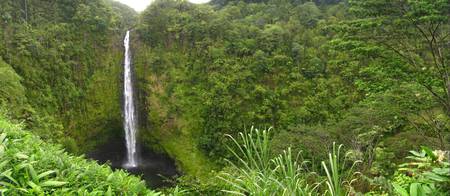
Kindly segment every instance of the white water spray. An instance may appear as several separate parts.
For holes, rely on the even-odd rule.
[[[136,126],[137,122],[135,109],[134,102],[134,94],[132,85],[131,62],[131,56],[129,50],[129,43],[130,33],[131,32],[127,31],[124,41],[125,52],[124,69],[124,90],[123,94],[124,98],[124,124],[125,134],[127,153],[127,159],[125,163],[124,167],[133,168],[138,166],[137,145],[136,140],[137,130]]]

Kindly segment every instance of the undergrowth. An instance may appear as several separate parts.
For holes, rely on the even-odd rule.
[[[144,181],[137,177],[130,175],[123,170],[113,171],[108,165],[99,165],[94,161],[88,160],[83,157],[70,155],[63,150],[61,146],[47,143],[29,132],[25,131],[20,124],[11,123],[5,116],[0,114],[0,191],[1,195],[159,195],[159,193],[147,189]]]

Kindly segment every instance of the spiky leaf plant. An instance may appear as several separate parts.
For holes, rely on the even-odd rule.
[[[230,166],[229,170],[223,173],[219,176],[229,187],[223,191],[230,194],[239,195],[316,195],[318,185],[307,185],[306,178],[313,174],[302,169],[306,162],[299,162],[299,156],[293,156],[290,149],[279,155],[274,158],[270,158],[270,139],[269,135],[270,129],[261,131],[257,129],[251,128],[249,132],[239,133],[239,138],[237,139],[230,135],[227,135],[235,145],[227,147],[234,156],[237,161],[235,162],[227,160]]]
[[[353,168],[362,161],[357,161],[353,162],[350,168],[347,168],[346,165],[348,163],[345,158],[341,160],[341,152],[343,145],[336,146],[336,143],[333,143],[333,148],[331,153],[329,153],[329,159],[327,162],[323,161],[322,162],[323,169],[325,170],[327,179],[326,183],[328,190],[326,191],[326,195],[337,196],[341,196],[348,195],[351,191],[351,184],[357,180],[356,176],[360,174],[359,172],[353,172]]]

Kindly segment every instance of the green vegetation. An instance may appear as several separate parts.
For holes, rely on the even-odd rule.
[[[136,13],[120,4],[102,0],[88,1],[43,1],[39,0],[15,1],[9,0],[0,2],[0,64],[2,71],[2,92],[1,97],[11,109],[9,111],[16,117],[25,121],[25,125],[44,139],[61,142],[73,152],[82,153],[105,141],[111,133],[121,130],[120,81],[122,54],[120,41],[125,28],[130,26]],[[102,138],[96,141],[92,138]]]
[[[236,145],[237,150],[233,150],[233,148],[229,148],[237,160],[237,165],[230,161],[229,162],[231,166],[230,172],[224,172],[220,178],[230,185],[230,190],[223,190],[229,194],[243,195],[247,194],[254,195],[276,195],[281,193],[283,195],[310,195],[316,193],[318,184],[309,185],[307,180],[310,175],[305,168],[306,162],[299,162],[299,156],[293,156],[290,148],[283,153],[273,158],[270,157],[270,146],[269,131],[252,130],[248,133],[239,133],[241,144],[231,136],[229,136]]]
[[[217,171],[231,163],[243,176],[229,175],[235,179],[247,179],[237,182],[232,180],[232,186],[245,193],[261,191],[261,187],[277,187],[272,175],[262,177],[267,171],[249,172],[233,152],[226,150],[230,143],[224,136],[241,137],[238,132],[248,127],[273,127],[267,159],[274,159],[289,149],[292,157],[300,153],[309,164],[308,170],[317,171],[318,175],[329,178],[330,193],[338,196],[349,189],[339,188],[352,180],[349,166],[339,169],[333,161],[339,157],[328,157],[334,142],[343,144],[341,151],[349,152],[352,156],[345,158],[360,162],[354,171],[364,178],[354,185],[354,192],[371,192],[374,179],[394,179],[399,164],[403,162],[411,149],[417,150],[422,145],[444,150],[450,148],[449,116],[446,111],[447,89],[446,75],[448,54],[449,6],[447,1],[301,1],[217,1],[204,5],[194,5],[184,1],[160,0],[155,2],[140,15],[133,46],[136,52],[134,57],[144,125],[142,133],[149,146],[158,146],[176,159],[183,171],[200,179],[194,186],[188,179],[186,189],[203,189],[207,192],[220,190],[219,182],[212,183],[201,179],[214,177],[216,171],[207,177],[211,170]],[[327,164],[327,173],[321,164],[325,160],[331,161],[332,165]],[[314,187],[314,183],[305,183],[306,179],[300,179],[309,188]],[[267,190],[277,192],[281,187]],[[193,153],[186,155],[185,149]],[[335,178],[344,175],[346,179]]]
[[[385,167],[382,162],[400,163],[408,150],[424,145],[447,150],[449,144],[448,117],[443,100],[447,100],[443,86],[445,77],[437,74],[444,72],[437,70],[432,53],[442,52],[435,57],[441,65],[447,57],[448,27],[447,2],[399,1],[395,3],[379,2],[352,1],[348,4],[344,2],[326,1],[316,3],[299,1],[222,1],[207,5],[194,5],[185,1],[161,0],[155,2],[140,15],[134,40],[136,72],[141,93],[140,103],[145,121],[143,135],[151,145],[158,144],[164,149],[171,149],[173,156],[178,157],[182,168],[188,168],[195,163],[174,149],[198,149],[218,168],[226,163],[221,159],[233,156],[226,151],[225,133],[236,136],[238,132],[246,127],[274,127],[273,153],[279,153],[291,146],[294,154],[302,150],[306,158],[314,160],[313,166],[320,169],[320,161],[328,156],[323,147],[335,141],[344,145],[363,161],[365,173],[376,175],[393,175],[394,166]],[[434,30],[436,39],[422,35],[415,25]],[[371,39],[378,38],[384,43],[396,44],[394,49]],[[397,20],[409,28],[396,28],[396,23],[388,23]],[[405,53],[417,63],[424,64],[416,69]],[[403,45],[422,47],[421,50],[400,47]],[[392,35],[409,35],[402,40]],[[389,155],[389,162],[379,158],[385,155]],[[430,50],[426,40],[433,40]],[[397,12],[381,12],[385,9],[392,9]],[[402,6],[411,8],[402,11]],[[387,32],[375,31],[384,28]]]
[[[309,161],[302,158],[301,153],[297,156],[293,156],[290,149],[273,158],[268,157],[270,145],[269,131],[252,130],[247,133],[239,133],[239,140],[230,136],[238,151],[229,148],[231,153],[237,158],[237,164],[230,161],[230,169],[219,176],[225,183],[223,192],[235,195],[327,195],[336,196],[357,194],[354,185],[363,180],[362,173],[355,171],[361,161],[348,161],[347,159],[352,156],[351,153],[342,154],[342,145],[338,146],[334,144],[328,160],[322,162],[322,171],[314,171],[308,166]],[[450,164],[443,151],[433,151],[427,147],[422,147],[421,152],[411,151],[412,156],[408,156],[412,161],[400,165],[396,172],[395,177],[391,180],[385,181],[382,186],[378,186],[378,190],[366,194],[369,195],[448,195],[450,191]],[[324,171],[326,176],[318,175]]]
[[[402,195],[425,195],[448,195],[450,192],[449,186],[450,178],[450,163],[445,161],[445,152],[439,151],[433,151],[425,146],[420,152],[415,151],[411,151],[412,156],[406,157],[412,160],[412,162],[400,165],[399,171],[407,172],[410,175],[406,175],[402,173],[398,173],[394,178],[393,186],[394,186],[396,192]]]
[[[70,155],[63,150],[60,146],[47,143],[35,136],[24,130],[20,124],[15,124],[6,119],[4,115],[0,113],[0,191],[2,195],[114,195],[125,194],[130,195],[134,194],[141,195],[159,195],[155,192],[150,191],[145,187],[145,182],[134,176],[130,176],[122,170],[113,172],[109,166],[103,165],[99,165],[93,161],[88,161],[82,157],[78,157]]]
[[[0,56],[0,84],[2,84],[2,88],[0,90],[0,103],[4,104],[17,105],[23,104],[26,98],[25,95],[25,90],[23,86],[21,84],[21,78],[15,71],[11,66],[4,62],[2,58]],[[11,108],[14,109],[14,113],[20,112],[15,108]]]
[[[76,189],[107,194],[108,190],[136,194],[147,191],[139,182],[125,191],[127,180],[138,181],[120,171],[111,175],[124,177],[114,185],[103,178],[111,173],[110,169],[65,154],[51,144],[36,146],[31,142],[59,143],[72,153],[83,154],[122,132],[121,107],[122,40],[126,29],[131,29],[133,64],[138,102],[140,140],[143,145],[167,154],[175,160],[183,176],[177,179],[177,187],[161,190],[167,194],[224,195],[448,195],[450,190],[448,154],[450,147],[450,34],[450,4],[447,0],[214,0],[207,4],[192,4],[185,0],[155,0],[146,10],[139,14],[125,5],[109,0],[20,0],[0,1],[0,107],[7,108],[9,116],[31,132],[5,129],[3,145],[18,152],[1,156],[14,164],[14,169],[2,168],[1,189],[5,191],[51,194],[67,193]],[[81,171],[85,166],[102,174],[97,178],[77,182],[71,174],[73,168],[56,167],[58,156],[68,157],[68,165],[75,165]],[[43,158],[39,148],[51,148],[56,155]],[[5,143],[6,139],[29,141],[32,149],[21,143]],[[1,118],[5,128],[14,125]],[[49,162],[49,166],[39,163],[41,159]],[[258,131],[255,127],[270,131]]]

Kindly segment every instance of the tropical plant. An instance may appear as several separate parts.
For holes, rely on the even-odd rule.
[[[315,176],[315,172],[308,172],[307,167],[308,162],[306,161],[299,162],[300,158],[299,156],[301,152],[298,153],[297,156],[293,156],[291,148],[286,149],[288,150],[271,160],[273,161],[276,168],[275,173],[276,178],[274,179],[282,188],[282,195],[315,195],[320,183],[313,182],[310,184],[308,184],[308,178],[310,175],[313,179]]]
[[[170,196],[180,196],[189,194],[189,192],[188,191],[183,189],[178,186],[176,186],[176,187],[170,190],[171,191],[169,195]]]
[[[326,184],[328,189],[325,193],[332,196],[342,196],[347,195],[351,193],[352,189],[351,185],[358,179],[357,177],[360,173],[353,170],[356,165],[362,161],[355,161],[351,163],[351,167],[347,169],[346,165],[348,162],[346,159],[347,155],[352,152],[351,151],[344,156],[344,159],[341,159],[341,152],[343,145],[338,146],[334,142],[332,152],[329,153],[328,166],[326,161],[322,161],[323,170],[324,169],[327,177]]]
[[[315,182],[311,185],[307,183],[308,177],[315,174],[307,171],[305,166],[307,162],[300,162],[300,152],[297,156],[293,156],[291,149],[287,149],[284,153],[279,155],[274,158],[270,158],[270,136],[269,138],[270,129],[261,131],[252,127],[249,132],[239,133],[239,140],[228,134],[228,136],[234,144],[233,148],[229,145],[228,149],[235,157],[237,163],[227,160],[230,166],[227,171],[222,172],[219,176],[229,188],[222,190],[227,193],[238,195],[316,195],[319,184]]]
[[[429,148],[423,145],[420,152],[416,151],[409,151],[412,155],[407,157],[412,162],[401,164],[392,184],[396,193],[403,196],[413,195],[411,196],[440,195],[448,195],[450,192],[450,162],[447,162],[446,152],[442,151],[433,151]]]

